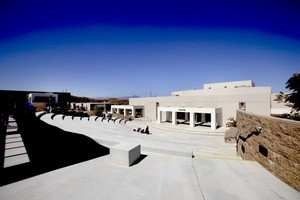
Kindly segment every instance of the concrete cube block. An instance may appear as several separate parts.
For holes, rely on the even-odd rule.
[[[132,143],[125,142],[121,142],[123,143],[120,143],[111,147],[110,150],[110,159],[112,163],[129,167],[131,165],[140,157],[141,151],[141,145]]]

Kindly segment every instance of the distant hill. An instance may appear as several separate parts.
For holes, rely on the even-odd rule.
[[[126,96],[120,97],[117,99],[126,100],[124,99],[135,98],[140,98],[140,96],[134,95],[132,96]]]
[[[72,96],[71,97],[71,102],[101,102],[102,100],[94,98],[86,97]]]
[[[131,98],[140,98],[140,96],[134,95],[130,96],[126,96],[118,97],[91,97],[92,99],[103,100],[112,99],[116,99],[125,100]]]
[[[98,103],[103,102],[108,102],[116,104],[119,104],[128,105],[128,99],[130,98],[134,98],[132,97],[122,97],[118,98],[104,97],[83,97],[71,96],[71,102],[100,102]],[[136,96],[135,98],[137,98]]]

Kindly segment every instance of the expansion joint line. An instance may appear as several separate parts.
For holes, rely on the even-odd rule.
[[[194,163],[193,158],[191,158],[194,171],[198,184],[199,189],[201,193],[203,200],[205,200],[204,194],[202,189],[200,183],[196,170],[195,164]]]

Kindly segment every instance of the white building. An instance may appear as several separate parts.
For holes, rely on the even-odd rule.
[[[111,112],[112,114],[116,114],[126,116],[132,116],[134,118],[142,117],[144,116],[143,109],[144,111],[144,106],[132,105],[112,105],[111,108]]]
[[[273,102],[275,95],[271,93],[271,87],[256,87],[252,80],[246,81],[229,82],[204,84],[204,89],[196,89],[192,90],[176,91],[172,93],[172,96],[166,97],[129,98],[129,105],[134,106],[138,106],[142,109],[143,117],[149,118],[151,120],[156,120],[160,123],[165,122],[170,122],[175,125],[179,123],[186,123],[193,127],[197,125],[209,124],[213,130],[220,126],[225,126],[228,118],[236,116],[236,110],[241,109],[258,114],[267,115],[271,115],[272,106],[276,106],[276,112],[288,112],[289,108],[285,107],[284,105]]]

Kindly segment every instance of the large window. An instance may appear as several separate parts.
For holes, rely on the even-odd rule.
[[[33,102],[45,102],[54,103],[55,101],[55,97],[50,97],[36,96],[35,98],[34,96]]]

